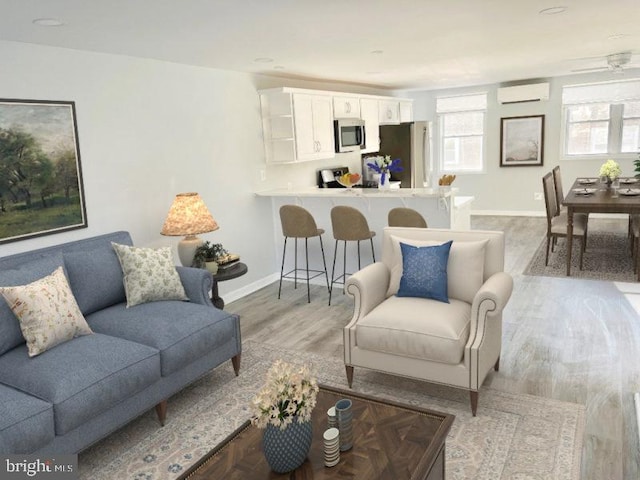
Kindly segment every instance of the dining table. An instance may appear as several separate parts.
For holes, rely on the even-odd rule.
[[[581,213],[636,214],[640,214],[640,179],[633,177],[619,177],[619,189],[600,181],[600,178],[592,177],[579,177],[575,181],[566,196],[563,203],[567,208],[567,240],[566,275],[571,276],[573,228],[573,218],[575,213]]]

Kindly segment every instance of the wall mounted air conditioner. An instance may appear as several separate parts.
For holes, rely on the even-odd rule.
[[[536,84],[522,85],[517,86],[498,88],[497,91],[497,98],[499,103],[504,104],[527,102],[541,101],[549,99],[549,83],[540,83]]]

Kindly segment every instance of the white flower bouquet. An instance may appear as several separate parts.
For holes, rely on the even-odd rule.
[[[308,422],[311,418],[311,413],[316,404],[316,399],[318,391],[318,385],[317,380],[307,365],[297,366],[287,363],[281,360],[277,360],[268,371],[265,384],[252,401],[253,414],[252,423],[263,430],[269,424],[284,430],[297,417],[299,422]]]
[[[607,177],[613,181],[621,175],[621,170],[619,165],[613,160],[609,159],[601,166],[599,175],[602,177]]]

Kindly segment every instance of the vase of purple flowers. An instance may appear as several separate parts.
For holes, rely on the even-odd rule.
[[[380,156],[376,157],[370,157],[370,161],[367,163],[367,167],[372,171],[376,173],[378,178],[379,175],[378,188],[389,188],[390,177],[392,172],[399,172],[404,169],[400,166],[400,159],[398,158],[391,160],[390,156]]]

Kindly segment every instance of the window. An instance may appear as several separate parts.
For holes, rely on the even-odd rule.
[[[479,172],[483,170],[484,146],[484,132],[487,98],[486,93],[478,94],[438,98],[435,103],[439,121],[440,141],[440,171],[455,172]]]
[[[640,150],[640,80],[569,86],[563,88],[564,157],[594,155],[606,156],[624,153],[633,153]]]

